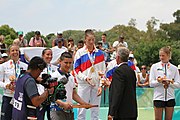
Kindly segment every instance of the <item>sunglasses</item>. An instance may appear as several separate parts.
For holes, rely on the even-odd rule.
[[[140,68],[145,70],[147,69],[145,68]]]

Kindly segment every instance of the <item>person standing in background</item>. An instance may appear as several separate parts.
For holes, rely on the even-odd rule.
[[[78,93],[81,98],[86,102],[92,104],[100,105],[101,96],[100,98],[100,96],[102,92],[101,84],[100,83],[99,76],[98,72],[102,72],[105,73],[105,62],[103,52],[95,47],[95,38],[94,33],[91,29],[87,29],[85,32],[85,46],[77,51],[75,56],[74,59],[74,67],[77,79],[78,85]],[[97,108],[90,108],[91,114],[91,119],[94,120],[98,120],[99,118],[99,107],[95,107]],[[86,109],[84,108],[80,108],[78,112],[78,120],[85,120],[86,118]]]
[[[41,36],[41,35],[40,31],[36,31],[35,34],[35,36],[30,39],[29,44],[30,47],[45,47],[46,46],[46,42],[45,41]]]
[[[20,47],[28,47],[28,42],[25,38],[24,40],[23,33],[23,31],[19,31],[18,33],[17,31],[18,37],[18,38],[13,41],[13,44],[15,44],[19,46]]]
[[[6,53],[6,50],[7,46],[4,42],[4,36],[2,35],[0,35],[0,50],[1,54]]]
[[[174,89],[176,88],[180,88],[180,78],[177,67],[170,63],[169,61],[171,57],[171,48],[169,47],[164,47],[159,50],[159,54],[160,62],[153,64],[150,70],[150,87],[154,87],[154,94],[153,101],[154,105],[155,119],[158,120],[162,120],[163,110],[165,110],[165,120],[172,120],[173,118],[172,119],[175,103],[175,96]]]
[[[124,41],[124,37],[125,36],[121,35],[119,37],[119,43],[121,43],[126,47],[128,48],[128,46],[127,42]]]
[[[63,34],[59,31],[58,30],[57,35],[56,40],[55,38],[52,42],[52,47],[58,46],[58,43],[61,39],[62,43],[62,46],[67,47],[67,43],[65,39],[63,38]]]
[[[101,37],[102,42],[101,40],[102,44],[102,49],[105,53],[106,55],[104,56],[107,56],[105,60],[107,62],[111,61],[110,60],[110,55],[113,51],[111,44],[108,42],[107,43],[106,38],[107,36],[104,32]]]
[[[112,77],[112,81],[110,85],[109,92],[109,107],[108,120],[136,120],[137,118],[137,109],[136,90],[136,76],[134,71],[129,67],[127,63],[129,55],[129,50],[125,47],[119,47],[117,51],[116,58],[116,59],[118,66],[115,70]]]

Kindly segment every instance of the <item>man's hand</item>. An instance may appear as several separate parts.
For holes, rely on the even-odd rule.
[[[72,106],[73,105],[68,102],[62,102],[62,106],[64,110],[69,110],[73,108]]]
[[[100,96],[102,93],[102,87],[99,87],[97,92],[97,96]]]
[[[54,92],[54,87],[50,88],[49,87],[48,92],[49,94],[53,94]]]
[[[89,84],[94,87],[96,85],[92,82],[92,78],[87,77],[86,80],[88,83]]]
[[[108,120],[113,120],[113,117],[110,115],[108,115]]]

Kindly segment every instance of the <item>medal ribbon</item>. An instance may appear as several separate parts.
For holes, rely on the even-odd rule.
[[[47,74],[51,74],[52,68],[51,70],[51,66],[50,63],[47,67]]]
[[[92,65],[93,66],[94,66],[95,56],[96,55],[95,52],[95,48],[91,54],[87,48],[87,52],[89,53],[87,53],[89,58]]]
[[[17,79],[20,74],[20,64],[19,66],[20,62],[18,61],[15,63],[13,60],[15,71],[15,73],[16,81]],[[11,63],[10,62],[10,64],[11,64]]]

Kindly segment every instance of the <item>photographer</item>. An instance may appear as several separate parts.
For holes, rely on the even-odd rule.
[[[14,97],[13,112],[12,116],[13,120],[22,120],[33,119],[37,119],[37,112],[35,112],[39,109],[39,105],[47,99],[48,95],[53,93],[54,92],[54,88],[48,89],[45,90],[43,94],[39,95],[36,83],[36,80],[40,74],[46,66],[47,65],[42,58],[38,57],[33,57],[35,58],[32,58],[29,64],[28,69],[26,72],[20,75],[16,83],[16,85]]]
[[[66,95],[65,95],[63,91],[60,91],[64,94],[62,95],[64,99],[57,99],[55,103],[51,103],[51,107],[50,115],[52,120],[74,120],[74,115],[72,111],[72,104],[73,100],[74,100],[80,104],[85,105],[89,103],[84,102],[79,96],[76,91],[75,86],[73,75],[69,74],[69,69],[70,69],[73,62],[73,60],[72,56],[69,52],[65,52],[61,55],[59,63],[61,67],[58,69],[53,74],[52,72],[52,77],[56,77],[58,78],[58,82],[62,82],[61,81],[64,83]],[[63,96],[64,95],[66,96]]]

